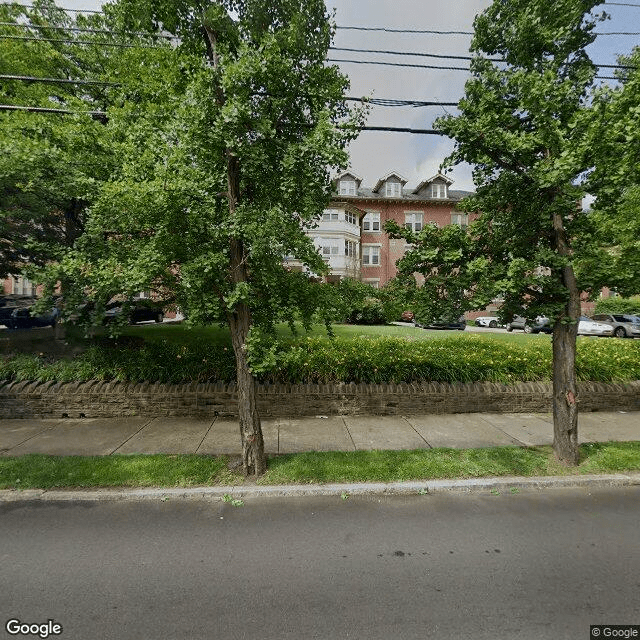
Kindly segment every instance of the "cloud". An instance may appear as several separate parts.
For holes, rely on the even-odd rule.
[[[438,0],[327,0],[327,7],[336,6],[336,22],[338,26],[360,26],[442,31],[472,31],[474,16],[490,4],[488,0],[467,0],[463,3]],[[411,186],[436,173],[441,163],[453,148],[453,141],[436,136],[385,132],[363,132],[350,148],[352,166],[369,186],[393,169],[408,179]],[[351,81],[350,95],[432,101],[455,102],[462,96],[468,74],[462,71],[393,67],[343,63],[339,65]],[[400,34],[375,31],[367,32],[338,29],[334,44],[338,47],[431,53],[446,55],[467,55],[471,36],[455,35]],[[367,124],[377,126],[391,126],[430,129],[435,118],[445,112],[443,107],[391,108],[373,106]],[[368,60],[442,66],[467,66],[468,62],[459,60],[331,51],[330,59]],[[473,189],[469,167],[455,168],[450,176],[455,182],[455,189]]]

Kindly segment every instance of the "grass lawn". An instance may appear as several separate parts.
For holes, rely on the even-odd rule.
[[[585,443],[581,447],[581,464],[574,468],[564,467],[555,460],[550,447],[501,447],[478,449],[437,449],[402,451],[310,452],[270,457],[267,474],[258,480],[258,484],[275,485],[298,483],[372,482],[513,476],[574,475],[640,471],[640,442]],[[32,454],[18,457],[0,457],[0,489],[37,489],[105,487],[177,487],[242,485],[245,481],[239,473],[228,471],[228,456],[159,455],[68,456],[63,457]]]
[[[337,324],[332,326],[335,336],[340,338],[377,337],[383,336],[405,338],[412,340],[434,340],[446,338],[470,336],[511,342],[521,344],[536,343],[546,340],[550,341],[550,336],[546,334],[525,334],[521,332],[486,333],[451,330],[427,330],[411,326],[393,325],[359,325]],[[230,344],[229,330],[225,327],[214,326],[190,328],[183,324],[152,324],[146,324],[126,327],[123,335],[140,336],[148,340],[170,340],[183,344],[204,341],[214,344]],[[313,325],[310,331],[306,332],[300,324],[296,325],[299,334],[293,337],[287,324],[281,323],[277,328],[277,334],[280,340],[294,339],[305,336],[316,337],[328,337],[324,325]]]

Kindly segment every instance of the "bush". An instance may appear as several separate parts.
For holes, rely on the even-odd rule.
[[[599,299],[595,307],[596,313],[625,314],[636,315],[640,315],[640,296],[635,296],[630,298],[614,297]]]
[[[389,383],[434,381],[441,382],[462,382],[489,381],[510,384],[521,381],[548,381],[551,377],[551,344],[545,339],[524,344],[496,340],[483,336],[458,336],[434,340],[413,340],[389,337],[371,338],[300,338],[276,344],[272,359],[260,369],[259,381],[270,383]],[[235,380],[235,360],[231,346],[204,343],[176,344],[164,340],[133,345],[99,344],[72,360],[56,360],[42,356],[14,356],[0,361],[0,379],[9,380],[70,381],[90,379],[179,383],[184,382],[231,382]],[[577,379],[602,382],[640,380],[640,341],[578,338]]]
[[[352,309],[348,320],[351,324],[374,325],[382,325],[387,324],[387,319],[385,316],[385,311],[382,304],[379,300],[370,298],[365,300],[356,308]]]

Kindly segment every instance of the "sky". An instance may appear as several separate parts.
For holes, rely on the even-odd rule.
[[[325,0],[330,11],[334,9],[337,27],[352,26],[441,31],[472,31],[474,16],[490,5],[490,0]],[[454,147],[452,141],[439,136],[402,133],[364,131],[350,147],[351,169],[363,179],[363,186],[372,187],[380,177],[395,171],[408,181],[407,187],[411,188],[438,172],[441,163]],[[468,73],[458,71],[340,63],[341,70],[351,79],[349,95],[445,102],[456,102],[462,97]],[[460,35],[404,34],[375,31],[365,32],[338,28],[334,43],[334,47],[417,52],[448,55],[467,55],[471,36]],[[386,126],[431,129],[434,118],[447,112],[455,112],[455,108],[447,107],[376,107],[371,108],[367,123],[371,126]],[[615,64],[617,55],[629,53],[633,47],[640,44],[640,36],[598,36],[589,49],[590,56],[597,64]],[[608,4],[596,8],[606,11],[612,18],[597,25],[596,32],[640,32],[640,6],[623,6]],[[368,60],[446,66],[466,66],[465,61],[337,51],[330,51],[329,59]],[[473,190],[470,166],[460,165],[448,175],[454,182],[453,189]],[[58,5],[65,8],[95,10],[101,8],[101,0],[57,0]],[[612,76],[612,69],[602,69],[600,75]],[[640,5],[640,0],[620,0],[620,2]]]

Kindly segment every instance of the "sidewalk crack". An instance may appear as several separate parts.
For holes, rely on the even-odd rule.
[[[431,450],[433,447],[424,437],[414,426],[405,415],[400,417],[407,422],[407,423],[425,443]]]
[[[346,430],[350,440],[351,440],[353,446],[353,450],[356,452],[357,448],[354,441],[346,422],[345,418],[341,416],[341,419]]]
[[[134,433],[123,441],[121,444],[107,455],[112,455],[121,448],[129,441],[155,420],[157,420],[157,417],[153,417],[145,423]]]
[[[215,415],[212,421],[202,439],[198,445],[194,453],[197,454],[204,441],[208,435],[217,419],[217,415],[216,417]]]

